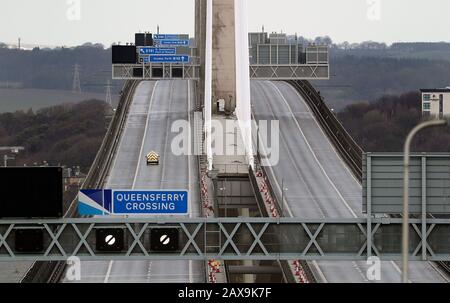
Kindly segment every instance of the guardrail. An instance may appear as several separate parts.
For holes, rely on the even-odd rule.
[[[327,106],[320,95],[308,81],[302,81],[288,81],[303,97],[315,115],[322,128],[330,139],[359,182],[362,183],[362,165],[363,151],[348,133],[347,133],[342,125]],[[450,262],[441,262],[436,262],[445,272],[450,273]]]
[[[119,104],[98,152],[91,166],[87,176],[81,188],[83,189],[92,188],[101,188],[109,171],[109,168],[114,156],[119,141],[120,135],[127,117],[128,110],[131,104],[133,93],[139,81],[134,80],[125,82]],[[20,283],[55,283],[59,281],[65,269],[66,262],[35,262],[28,271]],[[77,217],[77,199],[74,199],[66,212],[65,217]]]
[[[320,125],[339,153],[341,157],[350,169],[359,182],[362,182],[362,159],[363,151],[348,133],[336,117],[334,113],[327,106],[322,97],[310,83],[309,81],[303,80],[292,80],[287,82],[291,84],[300,94],[313,112]],[[309,276],[314,276],[306,262],[302,261],[301,262],[308,271]]]
[[[115,151],[118,145],[121,133],[127,117],[128,110],[131,104],[134,91],[139,81],[127,81],[124,86],[123,93],[116,112],[99,150],[87,176],[85,181],[82,186],[83,189],[88,188],[101,188],[109,171],[110,165],[114,157]],[[76,212],[76,203],[72,203],[71,207],[65,215],[73,216]],[[105,155],[107,156],[105,160]]]
[[[362,157],[363,151],[348,133],[336,117],[334,113],[327,106],[322,97],[308,81],[300,80],[296,81],[288,81],[301,95],[313,112],[324,131],[332,142],[342,158],[349,167],[357,179],[362,183]]]

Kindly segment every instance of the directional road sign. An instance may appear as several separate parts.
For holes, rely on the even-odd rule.
[[[142,58],[144,59],[144,63],[189,63],[189,56],[185,55],[151,55],[147,57]]]
[[[139,54],[142,55],[175,55],[176,53],[176,48],[164,48],[146,47],[142,47],[140,48],[139,49]]]
[[[179,37],[179,35],[175,34],[156,34],[152,37],[157,40],[172,39],[178,39]]]
[[[173,46],[189,46],[189,40],[181,39],[168,39],[164,40],[154,40],[154,41],[156,45]]]

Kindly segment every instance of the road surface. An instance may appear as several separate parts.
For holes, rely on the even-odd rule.
[[[198,168],[196,158],[192,156],[175,156],[171,150],[171,142],[178,133],[171,132],[172,123],[177,120],[190,121],[193,125],[193,114],[195,98],[194,83],[190,81],[176,80],[175,81],[141,82],[137,88],[129,111],[125,127],[105,188],[120,189],[190,189],[190,217],[199,216]],[[119,283],[123,282],[146,283],[157,283],[176,282],[183,283],[204,282],[204,272],[203,262],[195,261],[111,261],[107,262],[82,262],[81,271],[81,282],[87,283],[92,282]],[[160,164],[156,166],[146,166],[145,155],[151,150],[156,151],[160,156]]]
[[[313,114],[305,102],[293,87],[285,82],[252,81],[251,88],[253,112],[256,120],[280,120],[280,161],[277,166],[267,167],[270,181],[281,201],[281,185],[284,181],[285,216],[309,218],[346,218],[363,217],[362,210],[362,189],[360,184],[353,176],[318,124]],[[310,262],[311,268],[320,282],[370,282],[365,275],[369,266],[364,262],[325,262]],[[412,262],[410,269],[410,281],[415,282],[448,282],[431,262]],[[382,262],[381,269],[381,281],[376,282],[401,282],[400,262]]]

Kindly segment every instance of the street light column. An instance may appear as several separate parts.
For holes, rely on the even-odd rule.
[[[402,283],[408,283],[408,279],[409,243],[409,176],[410,154],[411,144],[416,134],[422,130],[429,127],[436,126],[443,126],[447,124],[447,120],[430,120],[422,123],[416,126],[409,134],[405,142],[404,149],[404,181],[403,204],[403,211],[402,234]]]

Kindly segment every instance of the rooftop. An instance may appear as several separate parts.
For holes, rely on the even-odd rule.
[[[449,93],[450,91],[450,87],[445,88],[431,89],[421,89],[420,91],[423,93]]]

